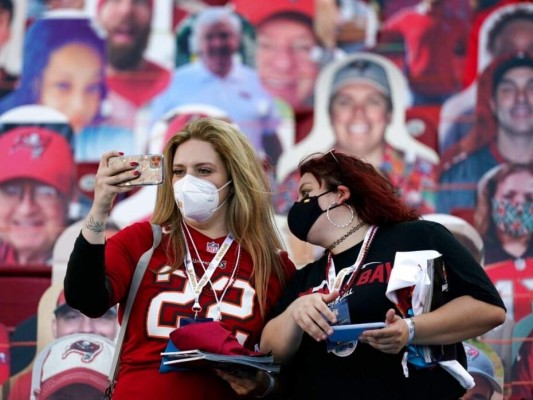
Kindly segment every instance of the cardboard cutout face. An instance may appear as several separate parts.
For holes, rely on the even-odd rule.
[[[405,114],[407,86],[405,78],[394,64],[383,57],[375,54],[361,52],[330,63],[321,71],[315,87],[315,111],[313,128],[307,137],[282,153],[276,167],[276,196],[284,199],[276,210],[282,214],[286,213],[295,198],[298,162],[304,157],[315,152],[326,152],[333,148],[339,151],[361,157],[384,172],[398,189],[408,204],[425,212],[431,212],[435,209],[432,203],[435,179],[434,172],[438,157],[435,151],[417,140],[409,134],[405,125]],[[409,164],[417,171],[410,179],[404,174]]]
[[[240,35],[231,24],[223,20],[201,27],[198,39],[198,52],[205,65],[212,73],[221,77],[225,77],[232,67],[234,54],[237,52],[240,44]]]
[[[309,109],[312,105],[314,86],[320,67],[318,54],[320,50],[318,41],[311,25],[306,23],[304,17],[300,20],[292,14],[283,14],[283,10],[279,11],[278,17],[270,19],[260,23],[257,29],[256,56],[256,67],[260,79],[265,88],[273,95],[282,99],[292,106],[294,110]]]
[[[511,53],[522,52],[528,53],[533,51],[533,4],[521,3],[508,4],[498,8],[489,15],[483,23],[479,32],[478,63],[478,72],[481,72],[495,59]],[[524,13],[525,17],[519,19],[513,22],[506,24],[504,28],[499,31],[499,35],[495,36],[491,34],[496,24],[503,18],[514,13]],[[492,42],[489,41],[493,38]]]
[[[0,176],[0,239],[4,248],[4,259],[0,260],[0,264],[22,265],[27,264],[50,264],[52,249],[55,241],[67,224],[69,206],[75,196],[75,166],[72,147],[69,141],[72,136],[72,132],[64,116],[46,107],[21,106],[0,116],[0,150],[3,167]]]
[[[108,59],[109,64],[115,69],[121,71],[133,70],[137,69],[142,61],[144,53],[148,44],[148,40],[150,35],[153,10],[152,1],[137,1],[133,2],[120,0],[116,1],[100,0],[98,5],[97,14],[97,19],[107,33]]]
[[[375,54],[362,52],[348,56],[343,59],[329,63],[321,72],[316,83],[315,90],[316,95],[314,104],[315,118],[312,131],[306,138],[288,150],[280,157],[277,168],[277,180],[281,181],[296,168],[299,161],[303,156],[318,151],[327,151],[336,145],[336,136],[331,119],[331,90],[333,86],[336,74],[344,67],[351,63],[368,61],[379,65],[383,70],[390,87],[390,100],[392,107],[390,122],[385,129],[385,142],[392,147],[406,153],[406,158],[421,157],[434,164],[439,160],[435,151],[417,141],[408,132],[405,126],[405,108],[408,102],[406,96],[408,92],[406,79],[394,64],[383,57]]]
[[[54,340],[69,335],[76,333],[85,333],[92,334],[104,337],[110,340],[115,340],[119,330],[116,308],[111,309],[100,318],[90,318],[73,309],[65,303],[62,283],[53,283],[45,292],[41,298],[38,309],[38,316],[37,352],[41,351],[45,346]]]
[[[476,212],[475,217],[476,227],[483,236],[485,248],[485,263],[487,273],[499,291],[507,308],[507,316],[517,321],[533,311],[532,305],[532,297],[529,283],[533,277],[530,268],[533,263],[531,240],[533,236],[533,220],[531,210],[533,203],[533,169],[530,165],[508,164],[501,164],[487,172],[481,179],[478,186]]]
[[[79,132],[93,121],[100,108],[102,99],[101,88],[103,84],[103,62],[94,51],[85,46],[77,44],[71,44],[58,49],[50,58],[48,64],[43,72],[39,103],[56,109],[66,115],[75,132]]]

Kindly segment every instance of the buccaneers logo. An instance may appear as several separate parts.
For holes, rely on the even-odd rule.
[[[79,354],[81,357],[81,361],[85,363],[90,363],[95,359],[97,355],[101,353],[103,349],[102,343],[85,340],[79,340],[69,345],[63,354],[61,359],[65,359],[71,354]]]
[[[36,131],[30,131],[28,132],[24,132],[16,136],[13,143],[11,148],[11,152],[14,153],[24,150],[31,152],[31,158],[34,159],[41,157],[45,150],[48,146],[51,138],[48,138]]]

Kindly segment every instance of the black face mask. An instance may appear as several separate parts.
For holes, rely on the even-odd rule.
[[[310,230],[320,215],[327,211],[321,209],[318,203],[318,198],[332,191],[330,190],[316,196],[311,196],[293,204],[288,213],[288,226],[291,232],[299,239],[306,242]]]

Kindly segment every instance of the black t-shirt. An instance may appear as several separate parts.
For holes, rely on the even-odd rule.
[[[465,391],[454,378],[439,367],[418,370],[410,366],[409,378],[404,377],[401,361],[403,353],[392,355],[381,352],[364,343],[359,343],[352,355],[341,357],[327,352],[325,342],[315,342],[309,335],[304,334],[301,345],[291,362],[283,367],[282,372],[288,399],[402,399],[458,399]],[[496,289],[481,267],[473,258],[467,249],[462,246],[444,226],[430,221],[414,221],[401,223],[391,227],[379,228],[347,298],[352,323],[384,321],[387,310],[396,307],[385,295],[396,252],[403,251],[435,250],[442,254],[448,278],[450,300],[465,295],[469,295],[479,300],[505,308]],[[323,286],[327,259],[323,257],[299,270],[288,286],[275,313],[281,313],[301,294],[312,288]],[[363,242],[333,257],[336,271],[353,265],[362,246]],[[458,362],[467,367],[462,345],[457,343]]]

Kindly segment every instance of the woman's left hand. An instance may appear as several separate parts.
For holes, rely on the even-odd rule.
[[[376,349],[388,354],[398,354],[407,344],[409,337],[408,327],[401,317],[395,314],[395,310],[390,308],[387,312],[385,321],[387,325],[385,328],[365,331],[359,338],[360,341],[368,344]]]
[[[260,396],[268,390],[270,383],[270,379],[267,373],[259,370],[254,374],[242,373],[233,373],[226,370],[216,369],[217,375],[229,383],[232,388],[238,395],[243,396],[254,394]]]

